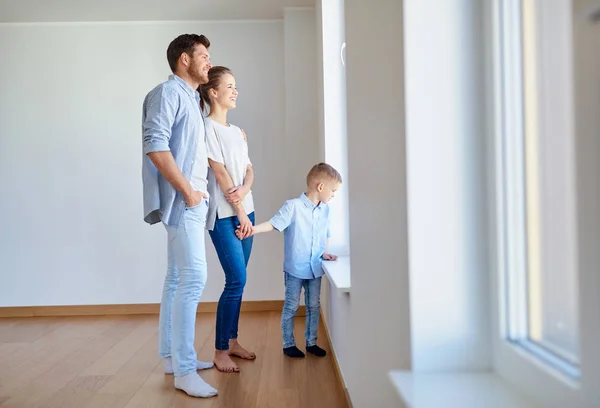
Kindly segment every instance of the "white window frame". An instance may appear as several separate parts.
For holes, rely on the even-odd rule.
[[[525,253],[513,253],[507,258],[506,239],[523,239],[509,229],[505,236],[501,227],[507,204],[501,200],[505,193],[514,195],[523,194],[523,190],[513,183],[515,179],[523,180],[523,162],[516,163],[507,176],[511,178],[510,191],[498,191],[498,187],[507,185],[503,172],[499,171],[503,158],[499,135],[507,125],[512,129],[523,129],[524,125],[515,114],[506,121],[501,92],[501,49],[497,46],[501,43],[498,33],[499,16],[498,11],[503,0],[493,0],[486,3],[485,22],[488,49],[486,62],[488,77],[489,125],[488,131],[493,142],[489,144],[489,187],[491,256],[490,265],[493,272],[492,287],[492,345],[494,370],[504,379],[540,403],[544,408],[565,407],[591,408],[590,401],[600,401],[600,391],[597,386],[600,368],[591,364],[599,360],[600,346],[599,323],[589,319],[593,314],[588,311],[582,312],[583,305],[597,304],[590,295],[600,296],[597,288],[583,290],[583,284],[579,284],[580,293],[579,306],[580,310],[581,368],[581,378],[574,372],[570,372],[547,355],[541,357],[540,352],[507,340],[519,336],[527,327],[527,322],[520,310],[527,304],[526,287],[519,282],[507,281],[504,272],[507,267],[523,269],[526,262]],[[561,116],[567,118],[561,132],[568,128],[573,147],[572,152],[575,157],[575,101],[574,60],[577,56],[573,41],[573,24],[582,20],[573,9],[574,5],[571,0],[537,0],[535,7],[536,19],[540,21],[536,29],[536,35],[544,40],[537,56],[540,64],[544,66],[545,81],[541,81],[539,92],[545,99],[560,97],[561,103],[552,109],[562,108]],[[551,122],[553,117],[549,107],[541,104],[539,113],[544,131],[554,131]],[[508,308],[506,286],[511,285],[512,293],[517,294],[512,303],[515,307]],[[565,193],[572,196],[574,210],[581,193],[573,189]],[[573,215],[573,238],[578,237],[577,227],[584,224]],[[574,268],[578,268],[581,251],[575,242]],[[517,209],[511,213],[515,218],[524,217],[525,209]],[[509,112],[520,110],[519,106],[509,106]],[[572,171],[575,176],[575,160],[573,156]],[[520,32],[520,28],[515,35],[510,41],[515,41]],[[519,59],[521,55],[509,55]],[[508,258],[511,265],[505,264]]]
[[[346,114],[346,78],[343,57],[345,53],[345,39],[344,0],[335,0],[321,3],[322,33],[322,79],[323,119],[322,127],[323,138],[322,155],[324,160],[338,170],[342,177],[343,182],[335,198],[330,204],[332,210],[330,252],[343,257],[348,257],[350,253],[348,171],[348,152]]]
[[[565,176],[574,183],[572,153],[572,148],[553,152],[557,156],[565,157],[560,164],[551,168],[541,163],[537,155],[572,144],[574,134],[572,124],[572,87],[551,83],[548,79],[567,81],[570,74],[569,64],[544,54],[543,39],[537,35],[538,12],[536,0],[502,0],[497,3],[497,27],[503,34],[498,36],[496,73],[497,80],[498,110],[496,187],[499,198],[497,216],[499,240],[499,256],[502,298],[505,302],[503,327],[504,337],[540,360],[576,380],[580,374],[577,358],[552,350],[552,346],[530,340],[529,314],[531,289],[527,287],[530,273],[541,273],[540,268],[567,268],[568,272],[575,274],[573,232],[575,221],[573,214],[574,191],[567,191],[562,204],[552,204],[567,215],[569,234],[551,238],[554,242],[558,241],[564,250],[564,264],[552,265],[552,260],[541,253],[541,266],[536,258],[542,245],[538,232],[544,219],[543,213],[549,203],[539,194],[544,177],[557,180]],[[537,22],[527,29],[527,36],[521,21],[526,18]],[[536,190],[532,197],[525,197],[526,181],[531,181],[530,189]],[[526,145],[533,149],[525,165]],[[523,54],[534,55],[526,64]],[[537,253],[528,261],[529,250]],[[544,98],[555,98],[550,106]],[[549,145],[558,138],[562,142]]]

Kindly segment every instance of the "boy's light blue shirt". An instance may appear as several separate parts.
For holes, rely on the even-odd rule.
[[[303,193],[299,198],[288,200],[269,222],[276,230],[284,232],[284,271],[299,279],[312,279],[320,277],[324,274],[322,266],[322,256],[326,249],[326,240],[330,237],[329,226],[329,206],[322,202],[317,206]]]
[[[195,159],[198,141],[205,141],[204,121],[200,108],[200,95],[182,79],[175,75],[170,75],[168,80],[155,87],[146,97],[143,104],[142,120],[143,154],[142,174],[143,184],[144,220],[151,225],[161,221],[167,225],[178,225],[185,206],[184,198],[159,172],[147,155],[148,153],[162,151],[171,151],[177,165],[185,177],[190,180]]]

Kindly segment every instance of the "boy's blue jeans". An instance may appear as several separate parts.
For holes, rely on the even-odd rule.
[[[253,243],[253,236],[240,241],[235,234],[239,221],[237,216],[233,216],[216,220],[213,230],[209,234],[214,245],[220,262],[225,274],[225,286],[218,303],[216,325],[215,346],[216,350],[229,350],[229,339],[238,339],[238,325],[243,292],[246,282],[246,270]],[[247,215],[254,226],[254,212]]]
[[[159,320],[159,356],[163,358],[171,356],[174,370],[174,375],[179,377],[196,372],[196,352],[194,348],[194,341],[197,307],[207,279],[207,268],[205,248],[205,228],[208,205],[208,201],[204,199],[194,207],[186,207],[183,213],[181,222],[179,226],[165,226],[168,236],[168,266],[163,289]]]
[[[294,337],[294,318],[299,306],[302,287],[304,288],[306,309],[306,323],[305,338],[307,347],[316,345],[320,314],[320,304],[321,278],[305,279],[301,279],[284,272],[285,286],[285,299],[281,321],[283,337],[283,347],[288,348],[296,345]]]

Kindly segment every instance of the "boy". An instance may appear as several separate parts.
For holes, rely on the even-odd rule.
[[[321,278],[323,274],[322,261],[335,261],[338,257],[327,253],[330,220],[328,203],[334,196],[342,181],[340,174],[331,165],[320,163],[312,168],[307,176],[307,191],[298,198],[287,201],[273,218],[253,228],[252,235],[275,230],[284,232],[284,278],[286,291],[281,323],[283,335],[283,353],[290,357],[305,357],[304,353],[296,347],[293,331],[294,327],[294,317],[299,306],[301,291],[304,287],[306,308],[306,330],[305,335],[307,352],[323,358],[327,353],[316,344],[320,313],[320,300]],[[235,232],[241,238],[241,230]]]

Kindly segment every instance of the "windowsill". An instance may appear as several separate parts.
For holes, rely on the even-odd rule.
[[[330,282],[336,289],[338,293],[349,293],[351,288],[350,261],[349,255],[337,258],[339,259],[335,261],[323,261],[322,263],[324,271]]]
[[[433,408],[450,407],[473,408],[532,408],[537,407],[529,402],[496,374],[488,372],[479,372],[415,373],[408,371],[392,371],[389,375],[404,402],[408,408]]]

